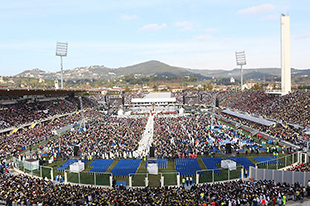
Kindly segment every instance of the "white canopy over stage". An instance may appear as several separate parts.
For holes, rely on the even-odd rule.
[[[151,93],[147,94],[144,98],[133,98],[131,101],[132,104],[163,104],[176,103],[176,99],[175,97],[171,97],[171,92],[154,92],[156,93]]]

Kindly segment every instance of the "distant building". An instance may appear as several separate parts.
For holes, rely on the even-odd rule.
[[[163,90],[167,90],[168,89],[167,85],[160,85],[156,88],[160,91]]]
[[[54,81],[55,89],[59,89],[59,84],[58,79],[55,79]]]
[[[232,76],[230,79],[230,83],[235,83],[235,80]]]
[[[247,89],[252,89],[250,88],[254,87],[255,84],[257,84],[257,82],[248,82],[242,86],[244,87],[242,88]]]
[[[11,78],[8,82],[8,83],[15,84],[14,80],[12,79]]]
[[[262,83],[262,86],[264,90],[279,90],[281,86],[281,82],[264,82],[266,83]]]
[[[171,87],[171,92],[181,92],[182,90],[182,88],[177,87],[173,87],[172,89]]]

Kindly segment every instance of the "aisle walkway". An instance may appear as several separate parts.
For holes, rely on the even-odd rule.
[[[137,150],[133,152],[134,157],[138,158],[138,157],[142,158],[144,155],[148,155],[149,154],[150,146],[151,146],[153,141],[154,123],[154,117],[151,115],[150,115],[147,123],[143,134],[141,140],[139,141],[139,145]]]

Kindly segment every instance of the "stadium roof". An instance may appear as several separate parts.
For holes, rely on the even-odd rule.
[[[261,124],[265,126],[270,126],[276,123],[272,121],[271,121],[261,118],[254,117],[247,114],[243,114],[238,112],[236,112],[229,110],[225,109],[227,110],[222,111],[222,112],[230,115],[235,116],[239,118],[245,119],[256,123]]]
[[[88,92],[86,90],[82,89],[41,89],[43,88],[37,89],[32,89],[14,88],[0,88],[0,96],[15,96],[34,95],[66,95],[74,93]]]

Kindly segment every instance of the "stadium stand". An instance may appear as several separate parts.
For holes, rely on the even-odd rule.
[[[119,184],[113,190],[79,185],[66,185],[22,175],[12,175],[8,173],[0,173],[0,183],[2,189],[0,193],[0,202],[11,198],[16,205],[20,204],[31,205],[38,204],[49,205],[128,205],[132,204],[141,205],[173,205],[177,204],[186,205],[198,205],[209,204],[213,201],[217,205],[243,205],[260,201],[263,199],[270,204],[275,198],[280,199],[285,195],[294,199],[301,199],[305,187],[298,183],[289,185],[285,182],[277,183],[265,180],[247,181],[242,180],[223,182],[210,185],[205,184],[195,185],[189,190],[182,188],[166,187],[148,188],[133,188],[127,189]],[[201,170],[197,160],[197,155],[208,156],[210,152],[219,153],[224,143],[230,142],[235,137],[240,138],[241,143],[245,139],[244,149],[240,148],[238,144],[231,145],[239,151],[252,149],[264,151],[265,149],[248,140],[244,135],[240,135],[230,128],[224,129],[214,132],[209,130],[210,120],[209,115],[201,114],[192,114],[185,117],[157,118],[154,138],[158,154],[165,159],[158,159],[158,167],[163,168],[167,167],[167,158],[171,160],[175,159],[175,164],[176,169],[182,176],[195,175],[197,170]],[[82,156],[90,156],[96,158],[104,157],[107,159],[96,159],[90,164],[92,168],[89,173],[104,172],[112,163],[114,158],[132,158],[131,154],[137,145],[135,141],[143,130],[146,120],[135,121],[129,118],[122,119],[103,115],[101,125],[99,120],[93,121],[87,131],[73,132],[62,136],[62,142],[52,139],[43,145],[52,150],[48,153],[51,157],[66,158],[73,157],[69,147],[75,141],[81,143]],[[239,107],[249,113],[264,112],[269,116],[286,121],[297,122],[304,126],[309,123],[308,116],[309,93],[301,92],[294,92],[285,97],[278,98],[255,91],[245,91],[244,94],[239,94],[228,96],[233,102],[224,101],[224,104]],[[141,159],[120,159],[111,172],[115,177],[135,174],[141,162]],[[270,134],[283,137],[299,144],[298,136],[287,135],[296,130],[283,127],[268,128],[261,126]],[[217,165],[221,163],[221,158],[201,158],[208,170],[213,170],[217,174],[221,173]],[[217,93],[197,92],[186,91],[185,94],[190,96],[197,95],[200,102],[211,102]],[[245,157],[230,158],[247,169],[255,164]],[[69,98],[64,101],[68,108],[62,107],[65,111],[69,109],[75,110],[78,104],[77,98]],[[255,161],[276,164],[276,160],[272,157],[254,157]],[[68,168],[75,160],[69,160],[55,171],[62,171]],[[306,165],[300,165],[293,168],[294,171],[309,170]],[[9,138],[3,137],[3,145],[10,147]],[[22,144],[13,149],[26,149],[27,144]],[[30,119],[41,118],[29,112]],[[287,103],[291,112],[283,113]],[[292,111],[298,107],[302,108],[295,115]],[[130,102],[131,97],[140,96],[132,93],[126,102]],[[27,142],[32,135],[21,137]],[[174,159],[179,155],[192,158]],[[57,146],[61,146],[62,153],[57,153]],[[7,122],[0,122],[5,129]],[[260,107],[271,110],[262,111]],[[218,95],[225,96],[225,92],[222,92]],[[40,138],[32,143],[39,143]],[[25,118],[18,121],[29,121]],[[177,100],[183,100],[178,95]],[[37,129],[42,127],[33,125]],[[6,151],[12,151],[9,147]],[[241,191],[247,191],[246,195]],[[26,130],[20,133],[25,134]],[[298,118],[299,114],[303,118]]]

